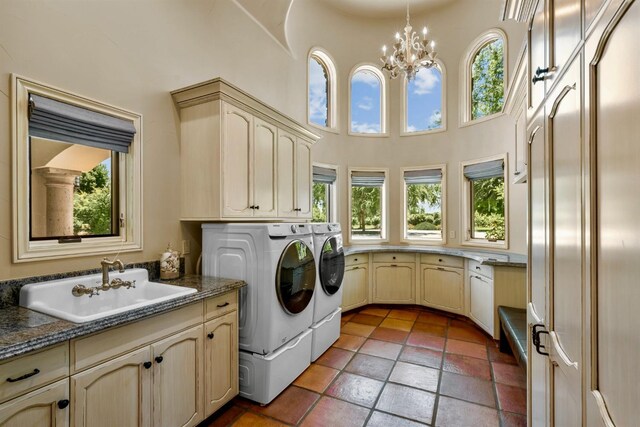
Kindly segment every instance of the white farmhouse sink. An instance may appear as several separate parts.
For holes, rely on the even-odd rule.
[[[87,287],[100,286],[102,278],[101,274],[90,275],[25,285],[20,290],[20,306],[40,312],[75,323],[83,323],[95,320],[195,293],[196,289],[148,281],[148,271],[144,269],[130,269],[122,273],[110,272],[110,279],[118,278],[124,281],[135,281],[135,287],[128,288],[122,287],[105,291],[99,291],[99,295],[88,296],[84,295],[77,297],[72,295],[72,289],[77,285],[83,285]]]

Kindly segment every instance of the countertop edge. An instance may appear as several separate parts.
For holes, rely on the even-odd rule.
[[[79,337],[103,331],[107,329],[128,324],[142,319],[174,310],[193,303],[239,289],[247,285],[244,281],[231,279],[216,279],[230,282],[217,289],[203,290],[171,300],[162,302],[138,309],[97,320],[78,324],[70,322],[50,316],[52,322],[61,322],[62,329],[54,332],[43,332],[40,336],[13,344],[0,346],[0,362],[57,344]],[[163,282],[174,284],[179,283],[181,279],[177,279]]]
[[[396,246],[374,245],[354,245],[344,247],[344,252],[345,256],[364,253],[385,252],[425,253],[427,254],[431,253],[461,257],[473,260],[486,265],[525,268],[527,267],[526,255],[510,253],[494,252],[478,250],[471,250],[458,248],[454,248],[431,246]]]

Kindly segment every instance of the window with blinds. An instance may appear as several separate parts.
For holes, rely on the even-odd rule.
[[[335,185],[337,178],[337,173],[336,169],[313,165],[313,191],[312,222],[320,223],[327,222],[335,222]]]
[[[361,170],[350,170],[350,208],[351,238],[353,240],[381,240],[386,238],[385,214],[385,184],[387,175],[387,171]]]
[[[403,227],[405,240],[428,242],[443,242],[445,217],[444,212],[444,183],[445,165],[436,167],[403,169],[404,191],[404,214]]]
[[[504,244],[506,239],[505,180],[505,158],[466,164],[463,168],[463,176],[466,187],[466,195],[465,200],[468,205],[465,209],[467,213],[467,240]]]

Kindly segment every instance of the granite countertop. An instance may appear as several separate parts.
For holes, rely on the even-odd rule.
[[[391,252],[430,253],[455,256],[463,257],[469,259],[474,260],[483,264],[495,266],[520,267],[526,268],[527,264],[527,256],[519,254],[478,250],[471,250],[438,246],[413,246],[367,245],[344,246],[344,251],[345,255],[374,252]]]
[[[79,324],[73,323],[18,306],[11,306],[0,309],[0,361],[72,339],[138,320],[167,311],[178,308],[203,299],[219,295],[246,286],[245,282],[241,280],[228,279],[195,275],[187,275],[177,279],[162,281],[174,285],[194,288],[198,292],[164,302],[90,322]]]

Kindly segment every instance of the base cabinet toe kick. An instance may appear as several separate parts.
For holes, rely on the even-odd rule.
[[[0,427],[44,426],[84,426],[89,427],[136,426],[196,426],[238,394],[238,329],[237,290],[131,323],[75,339],[40,350],[0,362],[0,378],[6,378],[0,384]],[[228,303],[220,310],[221,300]]]
[[[346,311],[369,304],[414,304],[433,308],[468,317],[495,339],[499,339],[498,305],[520,308],[526,308],[526,267],[519,265],[490,265],[466,257],[435,253],[406,252],[363,252],[346,255],[342,308]]]

